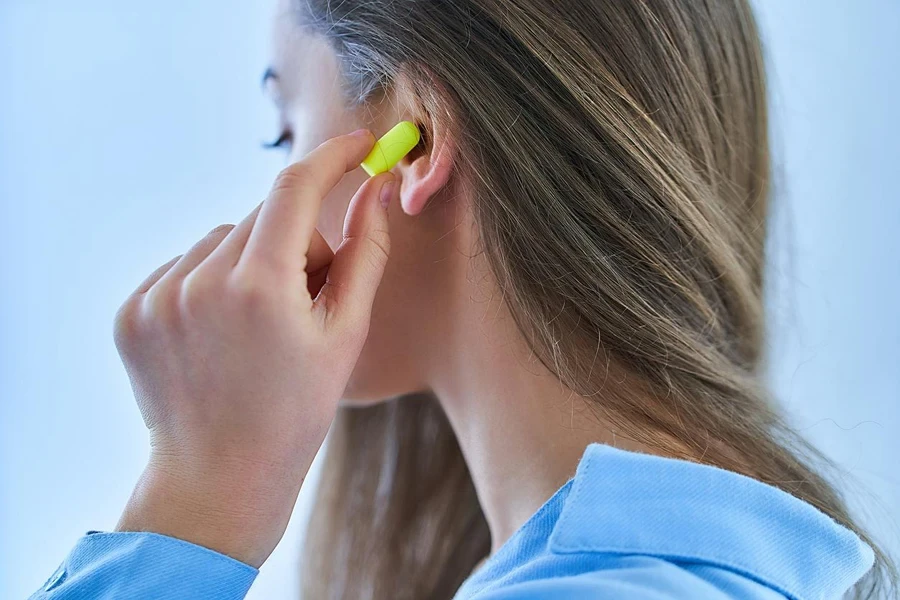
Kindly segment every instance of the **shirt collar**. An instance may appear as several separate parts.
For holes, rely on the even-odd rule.
[[[793,598],[838,597],[863,576],[873,563],[873,551],[860,538],[814,507],[778,489],[742,475],[706,465],[621,450],[592,443],[581,460],[569,494],[549,541],[551,551],[559,553],[590,552],[655,555],[675,561],[705,562],[726,568],[757,580]]]

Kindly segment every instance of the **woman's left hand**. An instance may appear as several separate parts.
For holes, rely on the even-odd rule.
[[[366,338],[373,300],[388,256],[387,213],[382,198],[391,199],[393,175],[384,173],[365,182],[352,201],[345,222],[343,242],[334,255],[315,228],[321,201],[347,172],[357,167],[376,141],[370,132],[362,131],[330,140],[280,174],[268,198],[237,227],[218,227],[186,253],[158,269],[128,298],[116,317],[115,338],[151,438],[151,458],[117,527],[121,531],[151,531],[176,537],[222,552],[256,567],[262,564],[282,537],[303,479],[333,419],[336,408]]]

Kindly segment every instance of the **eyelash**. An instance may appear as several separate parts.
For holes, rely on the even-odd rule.
[[[284,129],[275,141],[263,144],[264,148],[269,149],[283,149],[289,151],[291,148],[293,140],[293,133],[288,129]]]

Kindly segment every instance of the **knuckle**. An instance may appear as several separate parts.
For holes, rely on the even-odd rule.
[[[145,295],[143,303],[143,315],[151,326],[160,326],[164,328],[170,328],[176,325],[180,321],[179,306],[179,302],[176,291],[170,286],[153,286]]]
[[[273,184],[272,191],[273,194],[281,191],[294,190],[298,188],[308,181],[309,174],[309,166],[302,162],[298,162],[291,165],[282,170],[277,176]]]
[[[115,315],[113,323],[113,333],[114,343],[120,352],[130,347],[138,337],[139,328],[136,301],[135,297],[129,297],[118,310]]]
[[[364,259],[370,261],[371,266],[380,266],[387,261],[390,255],[390,239],[387,231],[371,231],[365,235],[345,237],[345,242],[351,241],[356,244]]]
[[[211,283],[207,278],[201,276],[194,272],[187,276],[182,284],[179,300],[180,307],[186,316],[196,318],[207,311],[216,297],[215,292]]]
[[[230,299],[239,309],[254,312],[262,312],[270,310],[274,303],[274,299],[271,291],[271,286],[266,285],[264,277],[257,273],[251,274],[240,272],[233,275],[228,285],[228,295]]]
[[[372,259],[376,264],[380,264],[386,262],[390,255],[390,239],[387,231],[377,230],[369,233],[365,238],[367,242]]]
[[[235,225],[231,224],[221,224],[216,227],[210,231],[206,236],[209,237],[220,235],[226,235],[234,229]]]

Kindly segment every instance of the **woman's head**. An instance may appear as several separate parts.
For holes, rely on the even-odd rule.
[[[706,344],[715,337],[714,349],[744,369],[752,369],[760,353],[762,325],[760,296],[767,183],[767,151],[761,63],[749,10],[686,9],[679,3],[659,2],[660,6],[608,3],[487,2],[299,3],[287,0],[284,11],[294,19],[279,19],[277,86],[298,155],[330,135],[365,125],[381,133],[402,117],[415,120],[423,128],[423,144],[397,168],[403,211],[391,215],[395,250],[375,312],[372,335],[348,395],[379,399],[420,390],[427,364],[407,364],[432,354],[433,341],[450,332],[436,330],[468,276],[457,264],[484,249],[498,288],[506,289],[520,324],[539,348],[552,348],[561,336],[570,345],[594,347],[599,337],[605,351],[652,372],[666,355],[667,368],[703,369],[710,378],[719,379],[722,371]],[[350,195],[363,177],[358,173],[328,198],[320,227],[332,244],[340,241],[340,226]],[[588,369],[594,355],[565,353],[574,371]],[[713,39],[696,34],[704,30],[729,32]],[[684,339],[683,329],[690,328],[703,340]],[[385,380],[384,362],[390,362],[392,383]]]
[[[284,0],[277,69],[300,80],[279,90],[300,153],[327,136],[367,125],[379,134],[402,118],[420,124],[424,141],[397,169],[403,211],[391,211],[393,253],[376,302],[371,333],[347,393],[352,398],[372,400],[427,390],[430,368],[442,358],[442,340],[452,339],[458,303],[471,301],[471,261],[483,261],[489,275],[476,283],[499,291],[523,338],[551,372],[629,435],[663,451],[739,471],[786,489],[853,527],[839,496],[807,463],[820,457],[785,426],[765,395],[758,370],[763,348],[762,290],[768,179],[768,150],[764,70],[756,28],[747,0],[647,0],[628,2],[517,0],[464,0],[425,2],[410,0]],[[336,462],[322,490],[327,514],[311,531],[319,556],[306,584],[318,586],[311,575],[327,578],[344,591],[368,589],[395,597],[402,585],[412,597],[446,596],[484,551],[482,522],[459,452],[440,415],[420,401],[413,410],[395,404],[341,415],[329,451]],[[385,461],[428,435],[450,475],[442,479],[420,477],[427,466],[408,459]],[[392,539],[425,540],[413,554],[385,551],[344,576],[332,565],[365,550],[372,535],[390,551]],[[338,242],[343,212],[358,181],[348,180],[327,201],[320,226],[328,241]],[[385,488],[406,490],[386,514],[371,507],[372,519],[360,518],[360,497],[372,505],[397,496],[378,492]],[[354,446],[377,439],[366,454],[345,452],[344,437],[352,434]],[[629,375],[627,385],[607,380],[609,363]],[[439,539],[479,541],[454,551]],[[353,527],[333,532],[328,524],[342,516]],[[403,579],[419,571],[419,582]]]

